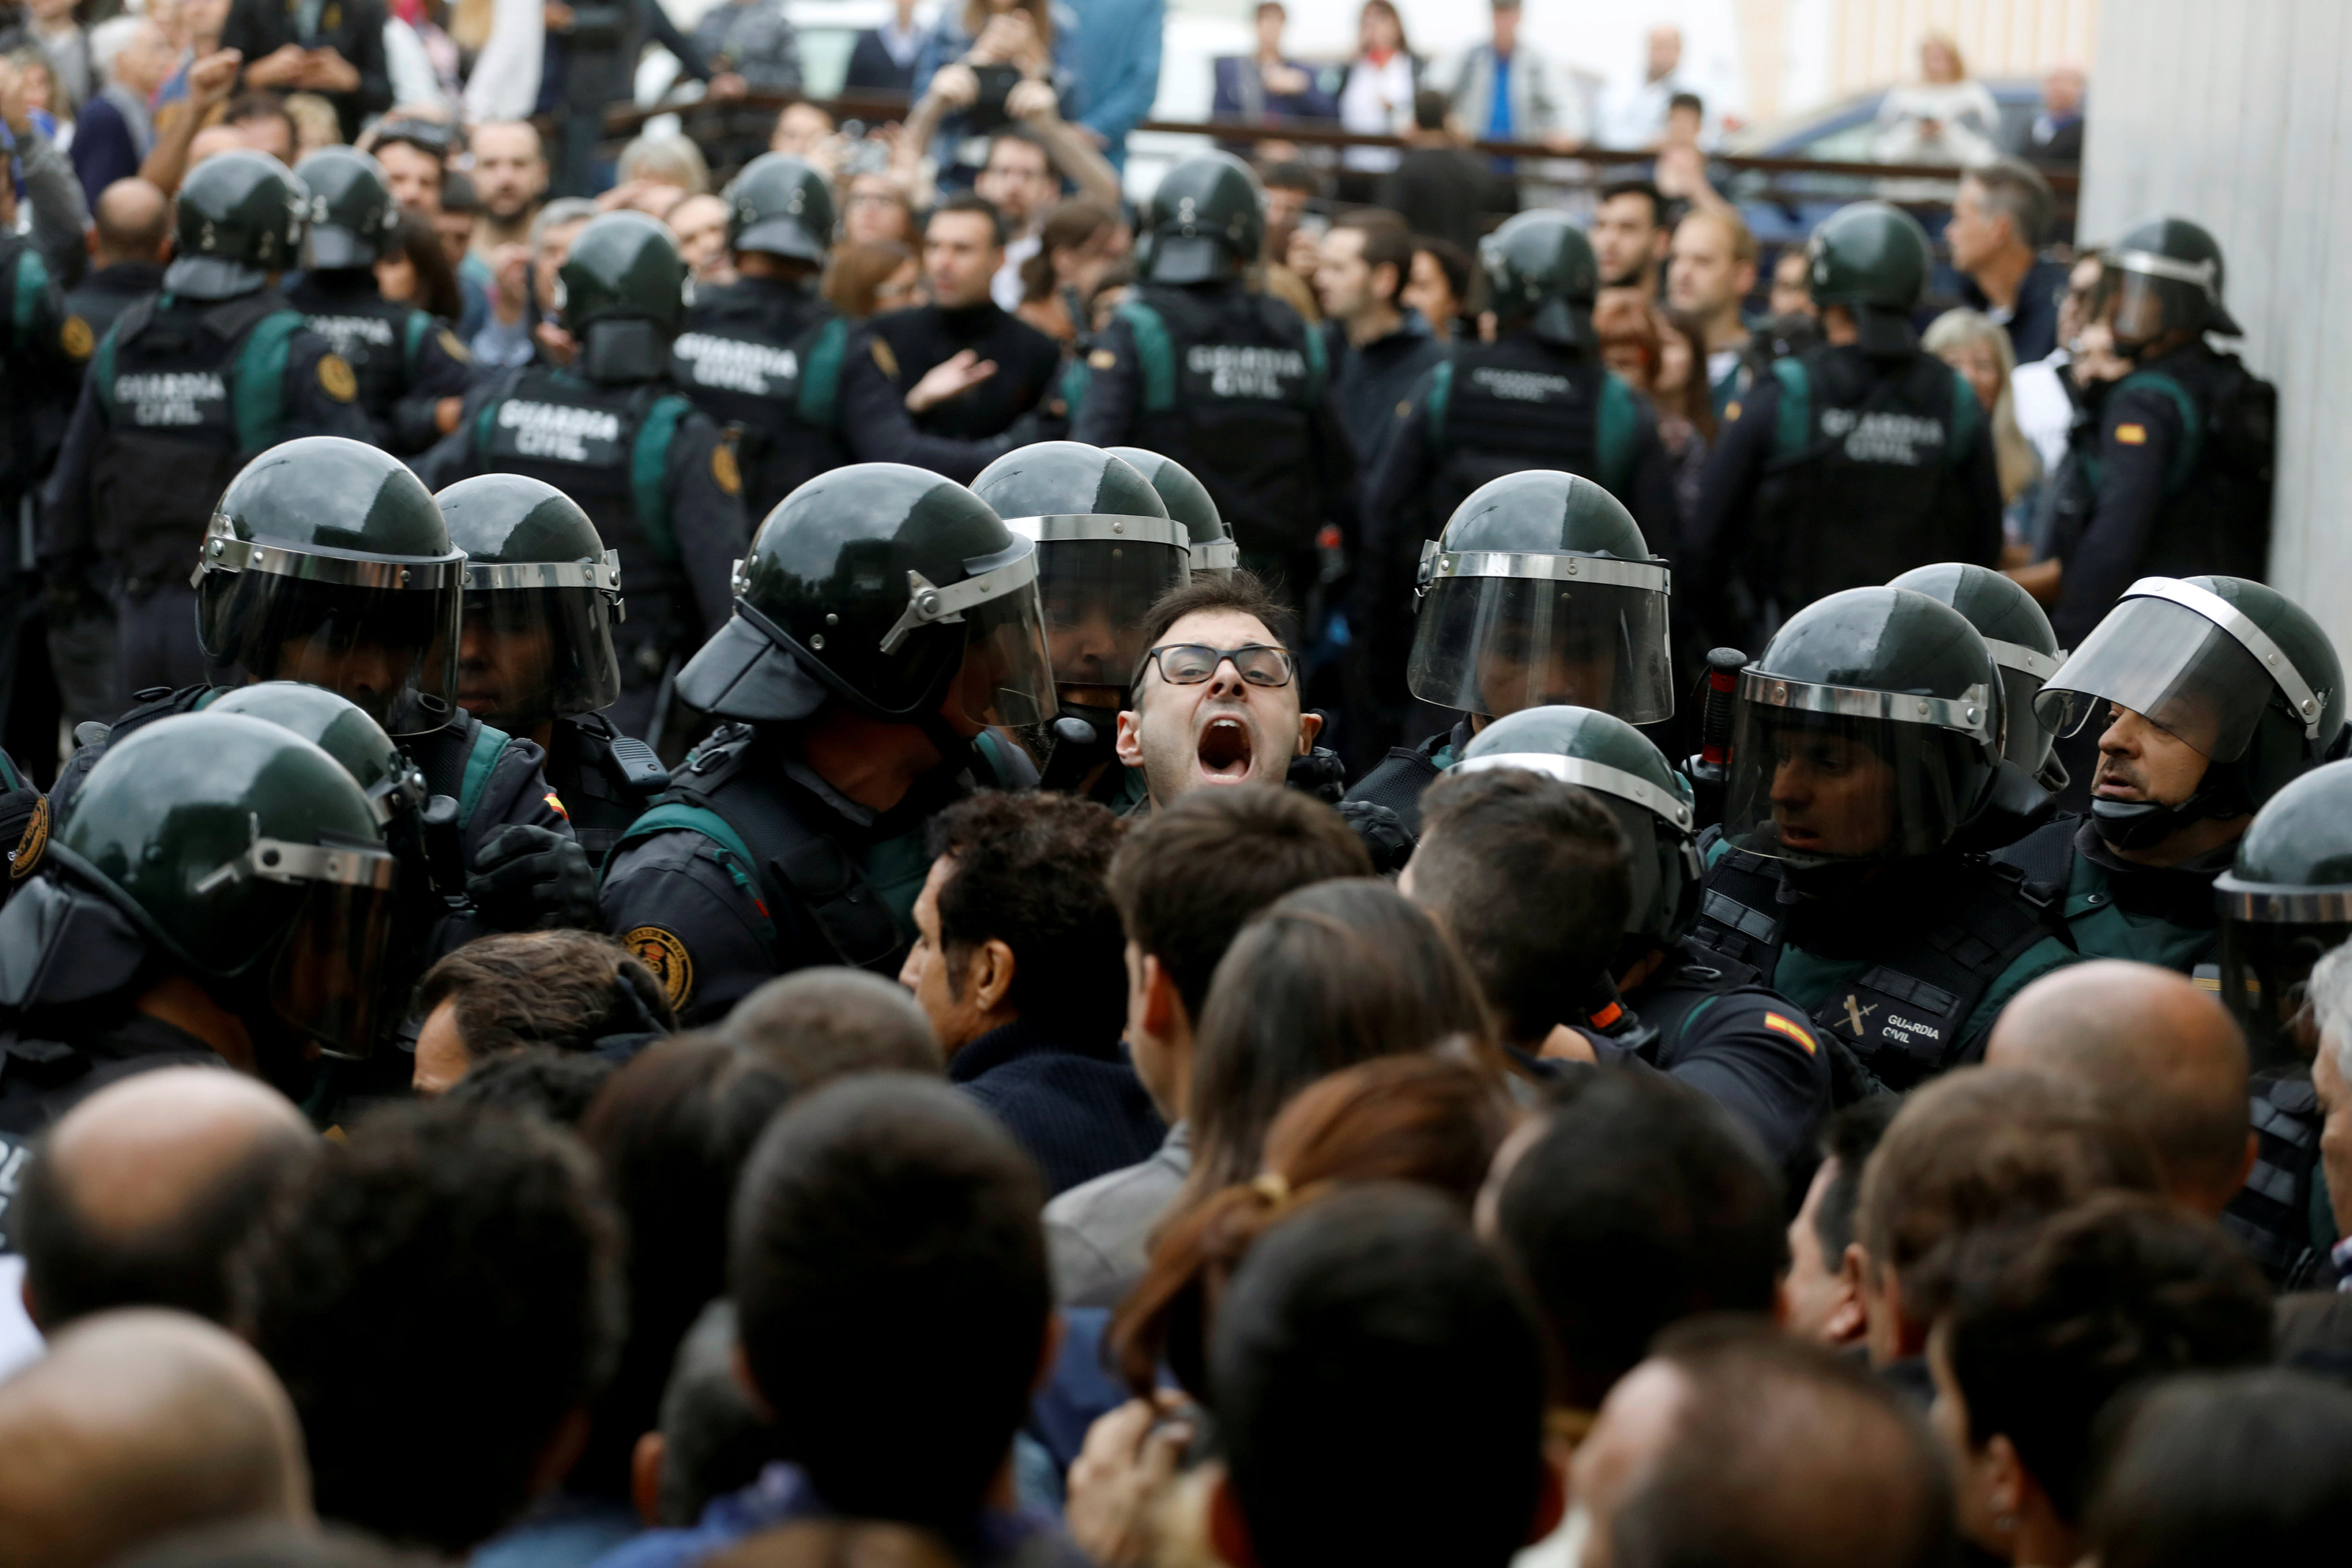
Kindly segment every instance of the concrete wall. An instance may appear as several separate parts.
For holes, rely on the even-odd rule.
[[[2195,220],[2215,233],[2228,259],[2224,298],[2248,335],[2241,350],[2250,364],[2280,386],[2281,430],[2271,580],[2316,615],[2342,652],[2352,650],[2352,6],[2342,0],[2134,0],[2109,7],[2095,54],[2079,234],[2086,243],[2106,243],[2140,217],[2167,213]]]

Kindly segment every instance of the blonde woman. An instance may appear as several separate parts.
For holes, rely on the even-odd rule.
[[[1878,108],[1873,151],[1878,162],[1969,165],[1990,161],[1998,152],[1999,110],[1989,89],[1979,81],[1969,78],[1957,41],[1948,34],[1930,33],[1920,42],[1921,80],[1891,88]]]
[[[2033,496],[2043,473],[2041,457],[2018,423],[2011,382],[2016,365],[2006,329],[1982,312],[1957,308],[1937,318],[1922,339],[1923,349],[1943,360],[1966,380],[1989,414],[2005,522],[2004,565],[2028,559]]]

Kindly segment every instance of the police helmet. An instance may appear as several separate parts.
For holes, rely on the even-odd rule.
[[[226,691],[205,705],[202,711],[215,714],[242,714],[273,723],[320,747],[341,763],[365,794],[380,825],[421,810],[427,797],[425,781],[420,770],[375,720],[359,706],[326,688],[291,681],[269,681]]]
[[[289,679],[324,686],[353,701],[394,736],[426,733],[448,723],[455,698],[464,562],[428,490],[406,465],[373,446],[341,437],[318,436],[284,443],[255,457],[233,479],[215,505],[194,571],[199,643],[213,664],[252,680]]]
[[[2352,762],[2336,761],[2318,767],[2288,783],[2264,804],[2238,842],[2233,865],[2213,883],[2221,922],[2221,995],[2245,1030],[2257,1068],[2306,1061],[2318,1042],[2317,1021],[2309,1014],[2305,986],[2317,959],[2352,937]]]
[[[1152,282],[1181,285],[1233,277],[1259,258],[1266,239],[1263,192],[1255,173],[1240,159],[1223,152],[1206,152],[1183,159],[1167,172],[1151,197],[1146,220],[1147,236],[1138,261],[1141,275]]]
[[[1632,515],[1603,487],[1584,476],[1532,469],[1496,478],[1471,494],[1454,513],[1440,539],[1425,543],[1421,568],[1421,597],[1407,678],[1414,696],[1441,706],[1498,717],[1532,706],[1571,704],[1598,709],[1634,724],[1670,717],[1675,708],[1667,622],[1671,573],[1664,559],[1651,554]]]
[[[310,224],[303,264],[310,269],[322,270],[370,267],[389,252],[401,214],[383,168],[371,154],[341,145],[320,148],[303,158],[294,171],[310,196]]]
[[[555,486],[525,476],[489,473],[450,486],[435,496],[454,545],[467,556],[457,702],[479,718],[521,734],[548,719],[601,710],[618,699],[622,682],[611,626],[624,617],[618,553],[606,548],[584,510]]]
[[[196,300],[234,298],[266,287],[271,276],[298,265],[310,204],[308,193],[292,171],[267,153],[255,150],[236,150],[211,157],[189,171],[177,194],[173,259],[164,276],[164,290]]]
[[[1516,214],[1481,242],[1479,254],[1490,306],[1501,326],[1529,325],[1538,339],[1591,350],[1599,344],[1591,314],[1600,284],[1597,258],[1588,237],[1561,211],[1542,209]]]
[[[761,252],[823,265],[827,256],[835,228],[835,208],[829,183],[818,170],[799,157],[773,152],[759,156],[745,166],[721,193],[728,208],[728,246],[731,252]]]
[[[1808,244],[1811,294],[1817,306],[1841,305],[1850,310],[1856,325],[1859,348],[1872,357],[1899,357],[1916,346],[1909,318],[1925,293],[1932,261],[1931,247],[1924,228],[1908,213],[1882,201],[1864,201],[1842,208],[1816,228]]]
[[[1139,472],[1158,493],[1170,516],[1187,528],[1190,538],[1190,568],[1192,574],[1228,577],[1238,564],[1238,548],[1213,497],[1198,478],[1180,464],[1163,455],[1135,447],[1117,446],[1105,449]]]
[[[1976,564],[1953,562],[1919,567],[1896,577],[1887,586],[1918,591],[1954,608],[1978,630],[2003,674],[2004,756],[2048,792],[2060,792],[2069,784],[2065,767],[2053,754],[2054,737],[2034,712],[2034,699],[2065,658],[2043,610],[2029,592],[2003,573]]]
[[[605,214],[590,221],[574,239],[558,275],[557,302],[565,328],[580,343],[580,372],[593,382],[620,382],[648,380],[667,373],[669,345],[684,326],[690,292],[689,270],[667,226],[646,214],[624,211]]]
[[[2145,222],[2129,230],[2105,258],[2104,268],[2112,285],[2114,300],[2113,330],[2118,344],[2128,349],[2150,342],[2172,329],[2242,337],[2242,330],[2223,305],[2224,261],[2220,245],[2203,227],[2182,219],[2168,217]]]

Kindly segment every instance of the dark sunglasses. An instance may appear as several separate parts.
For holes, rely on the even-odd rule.
[[[1279,687],[1289,684],[1295,673],[1295,656],[1286,650],[1259,643],[1231,649],[1220,649],[1202,644],[1166,644],[1147,651],[1144,659],[1157,666],[1163,682],[1180,686],[1209,682],[1222,663],[1231,659],[1245,683],[1261,687]]]

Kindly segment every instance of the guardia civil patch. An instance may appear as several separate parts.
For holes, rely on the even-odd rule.
[[[710,463],[712,478],[721,490],[730,495],[740,495],[742,487],[737,455],[731,443],[723,441],[713,448]]]
[[[17,847],[9,854],[11,880],[20,879],[34,870],[41,860],[49,838],[51,820],[49,799],[44,796],[37,800]]]
[[[1766,1011],[1763,1020],[1765,1027],[1786,1035],[1797,1041],[1810,1056],[1817,1053],[1817,1045],[1811,1034],[1795,1022],[1775,1012]]]
[[[556,793],[551,789],[543,793],[543,800],[552,810],[566,821],[570,821],[569,812]]]
[[[2116,426],[2114,434],[2115,439],[2118,444],[2138,445],[2147,444],[2147,433],[2145,425],[2137,423],[2123,423]]]
[[[68,357],[77,361],[88,360],[95,346],[95,336],[92,329],[85,319],[78,316],[67,318],[60,330],[60,347]]]
[[[669,931],[651,925],[634,928],[623,936],[623,943],[659,980],[674,1012],[682,1008],[693,987],[693,969],[690,956],[683,942]]]
[[[320,356],[317,372],[320,388],[331,398],[342,403],[354,401],[357,390],[355,375],[348,362],[338,355],[331,352]]]
[[[1097,348],[1089,352],[1087,362],[1090,368],[1098,371],[1108,371],[1116,367],[1118,361],[1116,353],[1108,349]]]

